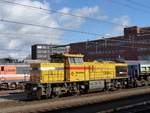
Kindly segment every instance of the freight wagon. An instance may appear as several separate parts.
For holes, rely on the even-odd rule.
[[[25,88],[25,92],[29,98],[34,98],[39,99],[43,96],[46,96],[47,98],[52,97],[58,97],[64,94],[68,94],[75,95],[81,93],[86,93],[90,91],[105,90],[111,90],[115,88],[119,88],[126,87],[127,83],[128,76],[128,72],[127,70],[128,68],[126,63],[106,62],[84,62],[83,59],[83,55],[63,54],[59,55],[54,55],[53,54],[51,63],[47,62],[48,63],[35,63],[31,64],[31,71],[30,82],[26,84]]]
[[[126,61],[124,62],[128,63],[128,73],[129,77],[128,82],[129,80],[129,85],[133,87],[146,85],[150,84],[150,61]]]
[[[22,88],[24,83],[24,82],[29,81],[30,77],[30,65],[24,64],[6,64],[4,65],[0,65],[0,89],[13,89]]]

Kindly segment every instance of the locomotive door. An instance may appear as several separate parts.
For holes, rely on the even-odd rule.
[[[85,68],[83,62],[83,58],[78,57],[80,58],[76,57],[71,57],[73,58],[69,58],[69,60],[70,68],[69,66],[70,72],[70,81],[84,81],[85,79]]]
[[[69,57],[65,58],[65,80],[70,81],[81,81],[85,80],[85,70],[84,72],[85,68],[84,70],[83,58],[81,57]]]
[[[5,74],[4,70],[4,66],[1,66],[0,75],[0,80],[3,81],[5,80],[4,75]]]
[[[68,58],[66,57],[64,60],[64,81],[69,81],[69,74],[70,72],[69,67],[70,67]]]

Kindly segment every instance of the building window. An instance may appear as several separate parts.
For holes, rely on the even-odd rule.
[[[38,49],[42,49],[42,46],[37,46]]]
[[[47,49],[47,46],[44,46],[41,48],[46,49]]]

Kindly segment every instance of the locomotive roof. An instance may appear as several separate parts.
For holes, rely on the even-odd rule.
[[[65,57],[79,57],[83,58],[85,56],[81,54],[64,54]]]
[[[56,55],[51,55],[51,57],[52,57],[56,58],[54,57],[58,58],[71,57],[79,58],[83,58],[85,56],[81,54],[54,54]]]
[[[140,60],[136,61],[132,60],[126,60],[125,63],[132,64],[150,64],[150,61],[148,60]]]
[[[0,66],[29,66],[29,64],[25,64],[21,63],[23,64],[19,63],[14,64],[16,63],[0,63]]]

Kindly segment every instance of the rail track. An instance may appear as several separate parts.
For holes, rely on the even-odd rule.
[[[150,109],[150,101],[146,101],[144,102],[139,103],[131,105],[130,105],[123,107],[119,108],[111,113],[149,113]]]
[[[150,108],[150,98],[148,94],[145,95],[141,95],[133,96],[126,98],[122,98],[108,101],[104,102],[97,103],[93,104],[89,104],[81,106],[69,108],[60,109],[43,111],[39,111],[38,113],[143,113],[144,110],[146,113],[150,113],[145,111],[148,111]],[[146,100],[149,99],[149,101]],[[132,100],[132,102],[129,101]]]
[[[49,99],[47,100],[45,99],[37,101],[37,100],[32,101],[27,99],[28,98],[21,98],[14,100],[6,102],[0,102],[0,108],[2,113],[9,112],[15,112],[13,113],[20,111],[24,113],[31,112],[44,112],[53,110],[57,109],[68,108],[73,107],[86,105],[91,104],[108,101],[115,99],[119,99],[125,97],[133,96],[137,95],[150,94],[150,86],[146,87],[142,87],[129,89],[125,89],[111,92],[99,92],[87,94],[76,96],[65,97],[54,99]],[[20,92],[21,94],[23,93],[21,92]],[[13,96],[13,93],[12,94]]]

